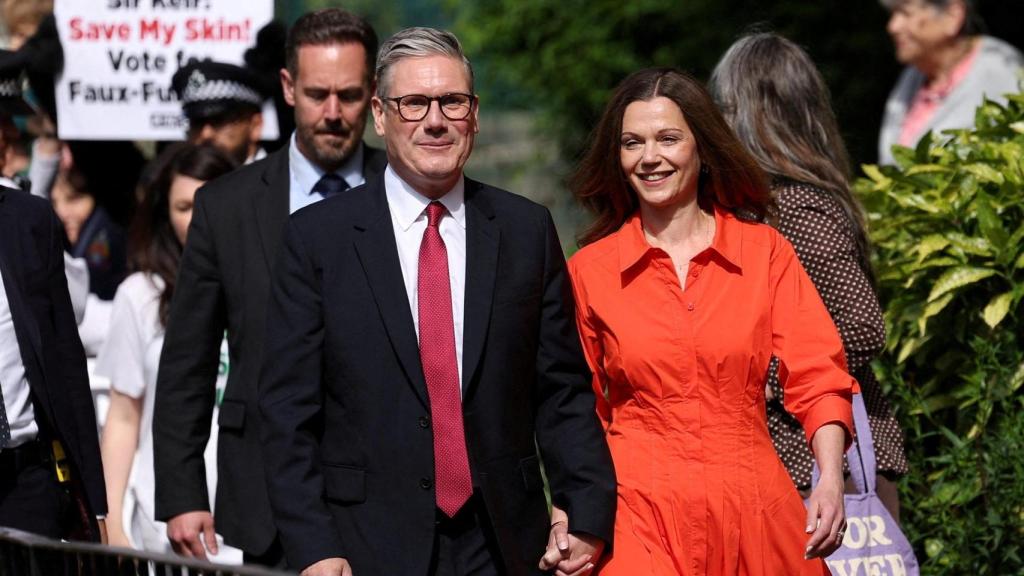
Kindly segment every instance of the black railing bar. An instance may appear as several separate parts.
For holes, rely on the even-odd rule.
[[[90,559],[89,563],[94,570],[96,566],[94,556],[129,558],[177,567],[186,568],[191,572],[197,572],[218,574],[231,574],[239,576],[292,576],[296,573],[254,566],[218,564],[171,554],[165,554],[77,541],[59,541],[34,534],[10,528],[0,527],[0,541],[8,541],[28,548],[83,555]]]

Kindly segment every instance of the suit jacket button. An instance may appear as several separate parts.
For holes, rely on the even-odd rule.
[[[430,420],[427,416],[423,416],[418,419],[418,422],[420,427],[425,429],[430,427]]]
[[[428,478],[421,478],[419,482],[420,488],[424,490],[430,490],[433,485],[432,481]]]

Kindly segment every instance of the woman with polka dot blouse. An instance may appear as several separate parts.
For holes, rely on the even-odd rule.
[[[760,33],[744,37],[732,45],[715,68],[710,89],[733,129],[772,179],[772,192],[778,208],[776,226],[793,245],[799,258],[819,292],[843,339],[849,370],[861,385],[874,439],[879,471],[878,494],[897,520],[899,505],[894,479],[908,471],[901,429],[873,374],[869,361],[884,348],[884,323],[874,289],[863,211],[848,187],[849,162],[822,77],[807,54],[792,42],[775,34]],[[798,489],[805,493],[810,488],[813,459],[800,425],[785,409],[777,374],[778,360],[772,359],[766,391],[769,427],[775,447]]]

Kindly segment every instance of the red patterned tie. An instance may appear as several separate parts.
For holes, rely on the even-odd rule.
[[[439,224],[446,211],[445,207],[436,201],[427,206],[428,223],[420,245],[418,273],[418,305],[420,356],[429,396],[433,429],[435,472],[435,495],[437,507],[449,517],[453,517],[471,496],[473,490],[464,433],[460,387],[455,345],[451,294],[446,247],[440,235]]]

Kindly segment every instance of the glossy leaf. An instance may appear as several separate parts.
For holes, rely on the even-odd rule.
[[[982,313],[982,316],[986,324],[991,328],[995,328],[1005,317],[1009,311],[1013,299],[1014,293],[1011,291],[996,296],[987,304]]]
[[[996,270],[967,266],[960,266],[948,270],[935,282],[928,296],[927,301],[931,302],[950,291],[982,280],[996,274]]]

